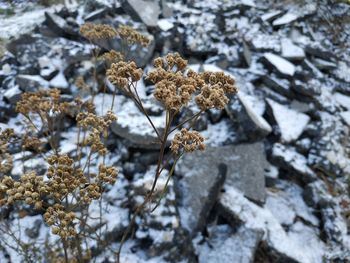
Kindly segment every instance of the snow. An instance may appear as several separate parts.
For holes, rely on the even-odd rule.
[[[231,121],[226,119],[224,119],[219,122],[215,124],[208,123],[208,125],[207,129],[201,132],[205,139],[205,144],[209,146],[220,146],[226,143],[226,144],[235,140],[235,134],[232,127]]]
[[[295,72],[295,66],[291,63],[283,58],[277,55],[270,53],[265,53],[264,56],[264,58],[268,60],[279,72],[288,76],[293,76]]]
[[[272,155],[275,157],[281,158],[287,163],[293,167],[296,171],[302,174],[306,174],[313,175],[314,173],[309,167],[307,164],[307,159],[302,155],[297,152],[296,151],[293,147],[287,147],[279,143],[275,143],[273,146],[272,151]]]
[[[346,124],[350,126],[350,111],[345,111],[347,112],[341,112],[340,114],[342,118],[345,122]]]
[[[167,31],[174,27],[174,24],[167,19],[159,19],[157,23],[159,28],[163,31]]]
[[[66,79],[63,73],[64,72],[59,72],[49,83],[51,87],[59,88],[60,89],[67,89],[69,86],[69,84]]]
[[[221,197],[220,202],[221,206],[228,212],[233,214],[241,221],[243,221],[246,228],[251,229],[260,230],[264,232],[264,239],[268,245],[276,250],[280,253],[285,255],[299,262],[308,263],[315,263],[322,262],[322,257],[324,253],[325,244],[320,241],[319,242],[317,230],[300,223],[296,223],[289,232],[285,231],[278,220],[269,209],[261,207],[245,198],[244,195],[233,187],[227,187]],[[304,236],[302,238],[303,242],[294,235],[297,231]],[[307,240],[307,247],[305,244],[305,240]],[[300,233],[300,229],[304,230]]]
[[[273,113],[275,119],[280,129],[281,133],[281,137],[284,142],[290,142],[295,140],[299,138],[306,126],[310,120],[309,116],[303,113],[298,112],[276,102],[270,99],[267,99],[268,104],[271,106]]]
[[[36,26],[42,23],[45,19],[45,12],[54,12],[56,9],[61,7],[61,5],[54,5],[48,8],[44,8],[36,7],[35,10],[23,12],[24,13],[18,13],[10,17],[0,17],[0,22],[1,26],[0,37],[2,39],[8,39],[12,37],[17,37],[22,34],[32,31]]]
[[[290,39],[286,38],[283,38],[281,41],[281,47],[282,55],[284,58],[291,59],[302,59],[305,57],[305,53],[303,49],[293,43]]]
[[[282,12],[279,10],[275,10],[277,11],[272,11],[264,14],[264,15],[261,16],[261,19],[264,21],[268,21],[276,17],[277,16],[279,16]]]
[[[349,110],[350,110],[350,96],[348,96],[338,92],[335,92],[333,95],[333,97],[337,103],[341,105],[343,107]]]
[[[279,18],[273,21],[273,26],[279,26],[287,24],[292,22],[296,20],[297,18],[298,20],[298,15],[291,13],[286,13],[286,14]]]

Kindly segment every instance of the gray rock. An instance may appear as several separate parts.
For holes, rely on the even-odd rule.
[[[77,32],[69,25],[65,19],[55,14],[47,12],[45,12],[46,22],[51,30],[56,34],[60,36],[67,37],[73,37],[77,38],[78,36]]]
[[[18,85],[15,85],[5,91],[3,95],[4,95],[4,98],[12,104],[14,104],[14,105],[19,101],[21,97],[22,91],[20,90]]]
[[[236,97],[231,97],[229,104],[225,107],[226,111],[233,122],[237,122],[241,130],[242,137],[249,140],[254,141],[259,140],[263,138],[269,134],[272,130],[271,126],[268,123],[257,111],[253,106],[248,100],[243,92],[239,92]]]
[[[272,148],[271,161],[274,164],[289,172],[291,174],[284,174],[287,176],[291,176],[302,182],[306,182],[307,183],[315,181],[317,179],[317,175],[309,168],[307,160],[304,156],[300,154],[292,147],[288,147],[283,145],[279,143],[275,143]]]
[[[189,196],[187,201],[189,202],[197,196],[207,195],[207,191],[200,189],[199,185],[204,184],[208,181],[211,182],[213,176],[218,174],[220,164],[224,165],[227,169],[225,185],[233,185],[244,193],[245,196],[257,202],[263,203],[265,199],[265,186],[264,169],[269,166],[266,160],[263,143],[258,142],[253,144],[243,144],[209,148],[205,151],[192,154],[185,155],[181,161],[177,164],[176,174],[183,175],[187,186],[190,181],[199,192],[192,191],[192,196],[180,188],[180,191]],[[249,165],[249,163],[254,163],[254,165]],[[196,167],[195,171],[192,167]]]
[[[286,25],[293,22],[297,20],[299,16],[296,14],[291,13],[287,13],[273,21],[273,26],[277,27],[281,26]]]
[[[269,75],[264,75],[262,78],[263,83],[268,87],[272,89],[278,93],[289,98],[293,98],[294,96],[294,94],[290,87],[291,86],[290,81],[289,81],[286,79],[277,78],[275,74],[267,74]]]
[[[224,216],[233,227],[237,226],[237,221],[242,224],[246,228],[254,230],[263,231],[263,239],[266,243],[269,255],[276,259],[272,262],[321,262],[324,254],[325,245],[320,239],[318,229],[308,226],[298,221],[287,230],[284,229],[273,213],[268,208],[264,208],[259,206],[245,198],[242,193],[232,187],[226,187],[225,192],[221,195],[218,207],[220,215]],[[308,244],[305,248],[304,241],[308,239]],[[278,211],[282,213],[285,211]]]
[[[261,16],[261,18],[263,21],[270,22],[275,19],[282,15],[283,13],[282,11],[278,10],[274,11],[271,11]]]
[[[323,70],[332,70],[337,68],[338,66],[337,64],[331,61],[323,60],[324,59],[315,58],[314,60],[313,58],[313,63],[318,69]]]
[[[137,0],[125,0],[122,2],[122,6],[125,11],[137,19],[141,20],[142,22],[148,26],[152,27],[156,27],[159,15],[161,13],[159,1],[155,0],[151,1]]]
[[[21,89],[22,90],[27,92],[30,91],[35,91],[39,89],[44,89],[49,87],[49,82],[44,79],[40,76],[30,75],[23,75],[21,74],[16,76],[16,82]]]
[[[313,42],[306,46],[305,49],[306,53],[318,57],[322,59],[328,60],[331,58],[335,58],[335,54],[328,50],[324,47],[318,42]]]
[[[345,83],[350,83],[350,67],[346,62],[342,61],[341,60],[338,64],[338,68],[334,71],[335,76],[340,80],[347,82]],[[347,92],[350,94],[350,91]]]
[[[323,77],[323,73],[308,60],[306,59],[305,58],[302,64],[303,68],[307,70],[311,73],[313,77],[321,78]]]
[[[282,141],[287,142],[296,141],[303,132],[307,125],[310,120],[309,116],[303,113],[295,111],[296,110],[291,109],[284,105],[282,105],[270,99],[266,99],[271,110],[273,117],[277,124],[279,128],[281,133],[281,137]]]
[[[280,74],[284,76],[292,77],[294,75],[295,71],[296,70],[294,65],[290,62],[283,58],[277,55],[270,53],[265,53],[263,57],[264,57],[264,61],[265,61],[271,66]]]
[[[25,233],[28,237],[32,239],[36,239],[39,235],[39,232],[43,222],[42,221],[41,219],[36,219],[33,223],[33,225],[25,229]]]
[[[280,52],[281,50],[280,38],[276,35],[266,34],[259,32],[251,36],[246,37],[248,42],[254,51],[267,51]]]
[[[281,40],[281,45],[282,57],[292,60],[301,60],[305,58],[305,54],[304,50],[300,47],[294,44],[290,39],[286,38],[285,38]]]
[[[176,174],[181,177],[175,182],[177,197],[178,208],[181,224],[192,235],[197,231],[201,231],[205,224],[210,211],[213,207],[217,199],[218,195],[225,180],[227,169],[227,167],[218,160],[214,163],[213,162],[211,152],[209,148],[205,153],[197,153],[185,155],[177,165]],[[193,167],[197,167],[194,171]]]
[[[105,8],[100,8],[89,13],[85,15],[84,20],[87,21],[93,21],[93,20],[101,18],[105,16],[108,11],[108,8],[104,7]]]
[[[302,95],[310,96],[311,97],[316,96],[321,94],[322,85],[320,81],[318,79],[314,79],[314,78],[304,82],[303,82],[299,80],[295,80],[292,86],[293,90],[297,93],[301,94]]]
[[[246,228],[243,226],[238,229],[237,232],[233,232],[232,228],[227,225],[219,225],[209,228],[209,237],[203,243],[203,239],[196,238],[193,243],[195,243],[196,253],[198,256],[198,262],[205,263],[210,263],[214,262],[227,263],[237,262],[242,263],[253,263],[258,245],[262,237],[262,232]]]

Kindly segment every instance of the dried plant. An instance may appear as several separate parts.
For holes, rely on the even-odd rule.
[[[83,77],[78,77],[75,83],[77,87],[91,92],[92,99],[84,102],[78,98],[73,101],[63,101],[59,90],[54,89],[23,94],[17,105],[17,111],[28,120],[27,134],[22,137],[22,149],[28,149],[42,155],[48,164],[48,168],[44,175],[34,170],[23,173],[19,179],[15,179],[10,176],[12,162],[11,155],[7,153],[7,146],[14,134],[10,129],[0,133],[0,173],[5,175],[0,181],[0,208],[17,204],[29,205],[42,214],[47,225],[51,227],[52,233],[60,237],[61,245],[58,249],[48,248],[49,254],[59,262],[80,262],[89,262],[92,253],[83,244],[89,238],[98,239],[101,244],[105,243],[101,233],[91,233],[87,222],[89,206],[93,200],[101,200],[106,187],[116,183],[118,171],[115,167],[106,165],[105,160],[108,150],[104,143],[108,137],[109,127],[118,119],[112,112],[116,90],[113,95],[112,109],[102,116],[96,116],[93,100],[94,89],[87,85]],[[222,109],[228,102],[228,95],[237,93],[234,79],[221,72],[209,72],[197,73],[187,68],[187,61],[177,53],[171,53],[166,56],[154,59],[154,69],[145,75],[142,69],[138,67],[134,61],[124,61],[125,54],[112,50],[100,56],[94,53],[94,60],[103,59],[109,67],[106,71],[107,78],[118,89],[131,98],[150,123],[156,136],[159,147],[159,154],[151,190],[145,195],[144,200],[134,211],[130,223],[121,240],[119,249],[116,253],[116,261],[119,262],[120,253],[123,245],[133,227],[137,216],[155,210],[165,193],[177,162],[184,154],[205,149],[205,138],[197,131],[193,130],[194,124],[200,115],[211,108]],[[82,35],[91,41],[102,39],[119,37],[131,45],[138,44],[146,47],[149,43],[149,39],[128,26],[122,26],[116,29],[108,25],[96,25],[88,23],[83,25],[80,31]],[[166,121],[165,126],[160,129],[156,127],[144,106],[136,85],[143,77],[155,84],[154,96],[164,107]],[[61,153],[56,139],[62,126],[58,125],[68,116],[76,120],[77,132],[77,142],[74,154],[69,155]],[[199,111],[180,123],[175,121],[190,103],[196,103]],[[161,194],[155,192],[158,180],[163,170],[170,166],[169,174]],[[99,86],[95,69],[93,74],[95,85]],[[43,146],[47,141],[49,149],[44,151]],[[64,257],[59,256],[60,247],[63,251]],[[39,120],[42,126],[38,126],[34,119]],[[93,165],[97,173],[90,172]],[[93,158],[103,161],[91,162]],[[170,141],[171,134],[177,132]],[[147,204],[153,204],[149,210]],[[171,154],[166,157],[168,149]]]

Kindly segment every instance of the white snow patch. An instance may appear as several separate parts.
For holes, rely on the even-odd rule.
[[[306,126],[310,120],[310,118],[308,115],[298,112],[276,102],[268,98],[267,101],[271,107],[273,112],[274,117],[281,131],[282,140],[286,142],[290,142],[296,140],[302,133]]]
[[[265,233],[263,239],[267,241],[268,245],[272,247],[281,253],[299,262],[308,263],[315,263],[322,262],[322,257],[324,253],[325,244],[319,241],[317,237],[318,234],[315,229],[306,226],[301,223],[297,224],[291,231],[287,232],[285,231],[275,216],[271,212],[270,210],[259,206],[245,198],[244,195],[234,188],[232,187],[227,187],[222,195],[220,199],[220,203],[226,210],[234,215],[244,222],[244,226],[251,229],[261,230]],[[301,228],[308,231],[304,233],[303,242],[295,237],[294,232]],[[308,240],[307,246],[305,246],[304,239]]]
[[[264,56],[277,70],[283,74],[290,76],[293,76],[295,72],[295,66],[291,63],[285,59],[277,55],[270,53],[265,53]]]
[[[278,26],[287,24],[292,22],[298,19],[298,15],[291,13],[286,13],[286,14],[279,18],[273,21],[273,26]]]

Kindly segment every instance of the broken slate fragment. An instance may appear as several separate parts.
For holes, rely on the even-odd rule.
[[[304,50],[300,47],[294,44],[290,39],[286,38],[285,38],[281,40],[281,45],[282,57],[292,60],[301,60],[305,58],[305,54]]]
[[[310,119],[308,115],[296,111],[278,103],[270,99],[267,99],[268,105],[271,107],[273,116],[279,127],[281,133],[281,137],[284,142],[290,142],[298,139],[304,130]]]
[[[324,254],[325,245],[319,238],[319,233],[317,229],[298,221],[287,230],[284,229],[273,213],[268,208],[264,208],[259,206],[245,198],[242,193],[232,187],[227,187],[222,195],[221,195],[219,203],[219,211],[229,222],[233,227],[237,226],[237,221],[241,222],[244,227],[250,229],[264,232],[263,239],[270,249],[269,253],[271,253],[279,259],[275,262],[305,262],[312,263],[321,262]],[[307,246],[304,245],[305,240],[307,240]]]
[[[275,143],[272,148],[271,161],[274,164],[286,170],[291,171],[292,175],[296,175],[301,181],[307,183],[315,181],[317,178],[316,174],[308,166],[306,157],[305,157],[296,151],[295,148],[286,146],[279,143]]]
[[[286,14],[279,18],[273,21],[273,26],[280,26],[288,24],[292,22],[293,22],[298,19],[298,15],[291,13],[286,13]]]
[[[229,225],[218,225],[211,227],[208,231],[209,237],[203,243],[203,236],[196,237],[193,241],[199,262],[204,263],[210,263],[214,262],[227,263],[237,262],[242,263],[250,263],[254,262],[255,254],[263,233],[252,229],[248,229],[243,226],[241,226],[235,233]]]
[[[277,70],[278,73],[291,77],[294,75],[295,71],[295,67],[292,63],[281,57],[277,55],[270,53],[265,53],[264,56],[265,60],[271,65],[272,65],[275,70]]]
[[[157,26],[158,18],[161,12],[160,8],[159,1],[155,1],[133,0],[125,0],[123,1],[122,2],[122,6],[126,13],[127,13],[139,20],[140,20],[147,26],[151,27],[155,27]]]
[[[248,140],[255,141],[261,139],[265,137],[272,131],[272,127],[269,124],[257,111],[253,106],[248,99],[247,95],[241,91],[236,96],[231,98],[228,104],[225,109],[229,116],[233,122],[238,122],[241,130],[242,135]]]

